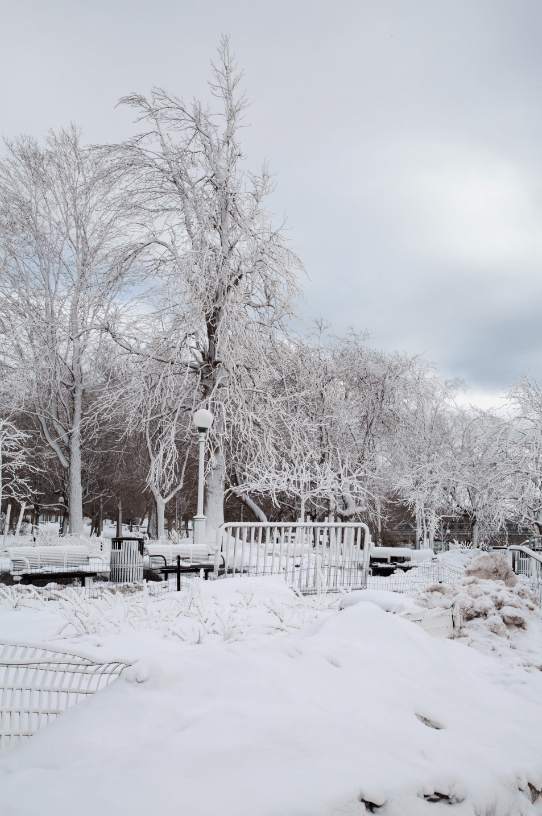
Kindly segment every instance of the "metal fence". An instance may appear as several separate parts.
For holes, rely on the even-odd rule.
[[[15,605],[20,594],[5,586],[18,581],[21,594],[34,592],[43,600],[58,600],[64,588],[75,589],[89,598],[99,599],[104,591],[129,594],[146,590],[149,595],[157,597],[182,588],[199,576],[214,580],[237,576],[250,577],[276,575],[283,577],[287,585],[304,594],[315,594],[367,588],[384,589],[413,594],[435,582],[449,583],[461,577],[462,571],[433,559],[414,564],[399,563],[391,574],[382,574],[383,568],[394,569],[370,560],[380,552],[373,547],[367,525],[357,522],[300,522],[296,523],[228,523],[219,528],[214,556],[204,563],[190,563],[190,557],[175,557],[176,565],[164,556],[155,554],[143,559],[143,541],[139,539],[113,539],[111,555],[102,547],[99,554],[87,551],[87,564],[81,559],[55,565],[56,551],[73,560],[73,551],[86,549],[73,547],[13,548],[0,576],[0,598]]]
[[[363,586],[366,581],[372,543],[368,526],[359,522],[336,523],[328,522],[266,523],[227,523],[221,526],[217,533],[215,561],[215,576],[255,575],[282,575],[288,584],[308,594],[317,591],[320,586],[339,587]]]
[[[67,653],[39,644],[3,641],[0,646],[0,751],[9,750],[22,740],[29,737],[58,717],[61,712],[104,687],[118,676],[130,662],[99,662],[89,656]]]
[[[507,551],[508,560],[514,571],[518,576],[522,576],[529,584],[531,589],[542,603],[542,554],[524,545],[511,545]]]
[[[432,559],[420,563],[408,569],[397,568],[394,573],[388,576],[368,576],[367,589],[383,589],[406,594],[414,594],[425,589],[432,584],[439,583],[452,583],[460,579],[464,573],[463,569],[444,563],[437,559]]]

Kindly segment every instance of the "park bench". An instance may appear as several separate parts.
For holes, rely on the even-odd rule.
[[[48,576],[55,577],[86,578],[107,572],[109,567],[103,555],[92,551],[83,546],[77,545],[70,546],[29,546],[11,547],[7,550],[10,561],[10,573],[16,581],[29,576],[41,577]]]
[[[214,562],[214,550],[206,545],[194,545],[190,543],[182,544],[165,544],[159,543],[155,544],[147,543],[144,552],[150,559],[158,555],[165,560],[167,566],[173,565],[176,561],[177,555],[186,564]]]
[[[419,550],[413,550],[409,548],[397,547],[375,547],[371,550],[370,557],[370,565],[372,570],[372,574],[378,576],[385,576],[389,575],[397,569],[405,571],[416,567],[420,562],[433,557],[434,553],[431,549]]]
[[[151,570],[168,575],[173,573],[177,575],[177,589],[180,589],[180,574],[185,573],[191,573],[198,572],[207,579],[210,572],[214,571],[215,557],[214,550],[206,545],[195,545],[191,543],[181,544],[149,544],[145,545],[145,553],[148,559],[148,566]]]

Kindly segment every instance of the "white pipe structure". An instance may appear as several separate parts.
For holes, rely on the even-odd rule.
[[[201,545],[205,544],[206,532],[206,518],[204,514],[204,463],[205,443],[208,430],[211,428],[214,418],[213,414],[209,411],[205,409],[200,409],[193,415],[193,424],[197,427],[199,436],[199,461],[198,484],[198,494],[197,513],[193,520],[193,545]]]
[[[226,575],[282,575],[289,585],[307,593],[344,587],[366,587],[371,551],[373,544],[368,526],[360,522],[277,522],[239,523],[235,522],[221,525],[217,532],[215,560],[215,577],[224,569]]]

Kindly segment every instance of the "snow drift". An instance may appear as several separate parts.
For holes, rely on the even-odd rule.
[[[71,710],[1,761],[2,816],[97,816],[147,816],[151,813],[193,816],[335,816],[375,812],[387,816],[417,816],[447,812],[460,815],[520,816],[540,812],[530,801],[542,787],[542,727],[539,699],[542,683],[540,672],[502,668],[496,660],[457,642],[430,638],[417,626],[366,601],[327,616],[293,635],[202,645],[182,652],[158,654],[139,661],[116,682]]]

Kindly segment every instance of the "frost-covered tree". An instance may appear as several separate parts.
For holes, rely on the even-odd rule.
[[[515,444],[515,430],[511,422],[492,411],[472,409],[457,409],[454,416],[454,471],[452,479],[451,501],[456,513],[465,513],[472,523],[472,544],[476,547],[487,537],[502,530],[506,521],[516,516],[517,510],[518,479],[519,475]]]
[[[5,499],[14,499],[18,501],[28,501],[33,492],[33,486],[29,478],[30,474],[38,472],[39,468],[31,461],[28,448],[31,443],[30,434],[20,430],[11,422],[0,418],[0,510]]]
[[[146,484],[154,499],[156,507],[157,538],[165,538],[165,514],[166,506],[184,486],[187,466],[194,437],[191,420],[194,408],[195,393],[187,370],[183,371],[184,379],[175,366],[158,364],[154,358],[142,359],[135,354],[129,375],[126,368],[123,373],[127,381],[121,385],[122,396],[120,401],[126,420],[126,433],[139,435],[143,438],[148,460]]]
[[[258,175],[247,170],[239,139],[247,102],[239,90],[240,77],[226,38],[219,47],[219,60],[214,67],[209,89],[218,103],[215,111],[196,100],[189,104],[160,88],[154,88],[149,99],[134,93],[120,101],[134,109],[140,122],[146,123],[143,132],[124,144],[110,147],[106,153],[125,192],[125,205],[138,223],[130,252],[146,258],[150,268],[164,283],[160,297],[160,307],[174,340],[170,351],[160,355],[164,365],[174,365],[177,371],[188,370],[199,398],[217,416],[210,439],[209,467],[206,478],[206,506],[209,534],[222,522],[226,471],[225,438],[227,431],[226,400],[248,358],[254,360],[254,350],[264,351],[269,333],[286,331],[298,290],[296,272],[302,266],[288,246],[281,228],[275,227],[265,203],[274,186],[266,166]],[[138,346],[137,340],[129,345],[141,357],[150,352]],[[237,389],[238,398],[243,401],[245,395]]]
[[[515,431],[514,450],[519,474],[517,496],[517,516],[523,522],[528,524],[536,534],[542,535],[542,385],[526,375],[510,392],[509,397],[513,411],[513,423]]]
[[[455,406],[453,400],[457,392],[458,382],[443,382],[434,375],[419,381],[404,406],[401,432],[392,456],[393,486],[395,494],[410,507],[416,518],[416,541],[423,540],[427,546],[432,547],[439,523],[444,516],[453,512],[451,497],[458,471],[455,453]]]
[[[74,126],[57,134],[50,132],[42,148],[34,139],[23,137],[6,144],[7,156],[0,164],[0,334],[5,363],[21,384],[17,408],[33,417],[43,438],[58,459],[66,476],[70,532],[82,533],[82,450],[86,430],[93,415],[92,404],[105,385],[103,377],[111,341],[103,331],[104,324],[118,308],[130,261],[120,262],[118,249],[123,237],[123,226],[115,200],[113,179],[99,154],[82,146],[79,131]]]
[[[277,343],[267,356],[268,366],[246,391],[251,395],[244,414],[252,420],[239,425],[230,456],[242,478],[237,481],[236,492],[271,497],[275,505],[295,505],[298,516],[307,511],[320,517],[331,515],[344,519],[371,518],[376,525],[391,489],[390,463],[404,422],[404,404],[424,375],[425,368],[416,358],[381,353],[369,348],[363,335],[354,333],[344,338],[331,337],[321,323],[311,336]]]

